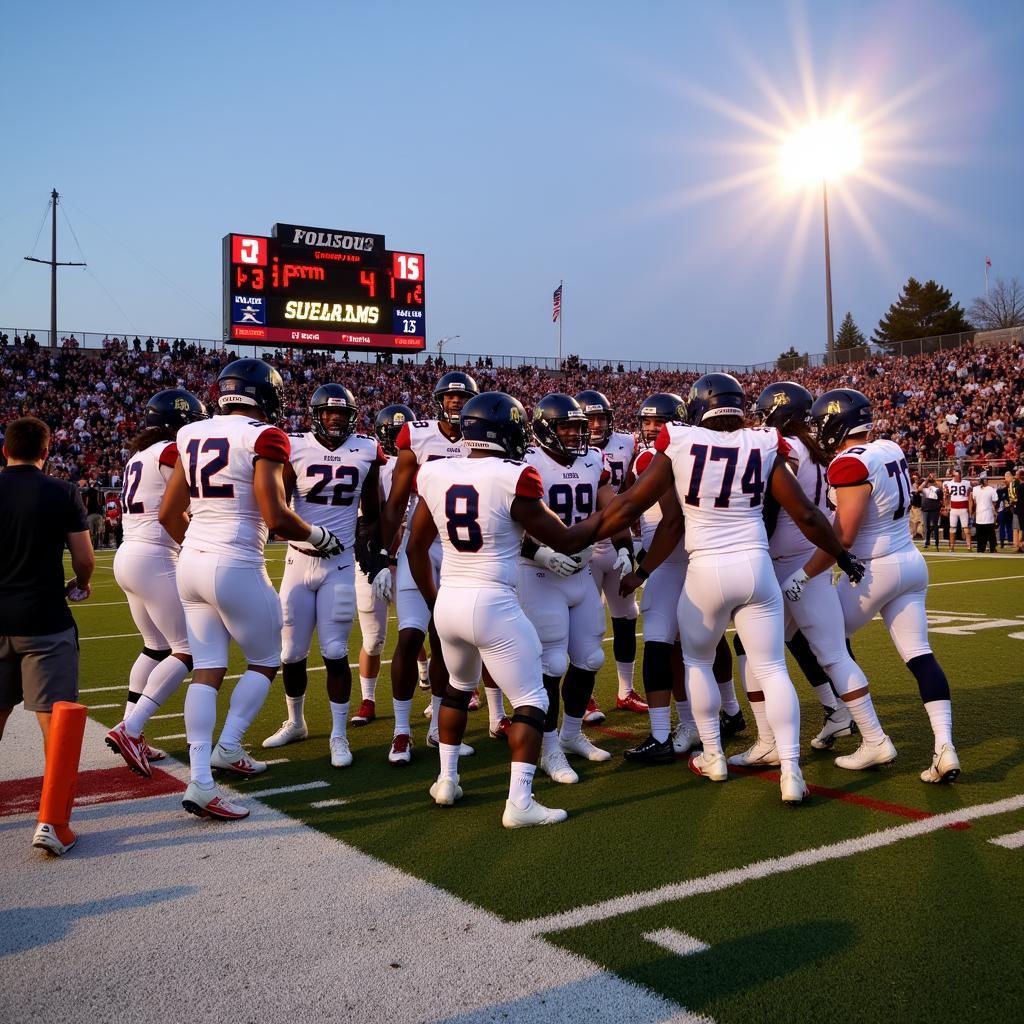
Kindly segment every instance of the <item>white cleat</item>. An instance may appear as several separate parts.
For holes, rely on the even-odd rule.
[[[262,748],[276,748],[304,740],[308,737],[308,730],[305,722],[296,723],[290,720],[286,720],[277,731],[262,742]]]
[[[579,780],[578,775],[569,764],[564,752],[557,746],[546,752],[542,752],[539,762],[539,766],[553,781],[563,784],[576,784]]]
[[[331,737],[329,742],[330,748],[330,757],[332,766],[336,768],[344,768],[350,766],[353,762],[353,756],[350,749],[347,737],[337,736],[339,737]]]
[[[754,768],[780,766],[780,759],[777,752],[777,747],[774,741],[768,742],[758,739],[750,748],[738,754],[733,755],[728,758],[728,765]]]
[[[405,765],[411,763],[412,749],[413,745],[411,735],[404,733],[394,735],[388,755],[388,759],[389,763],[397,765]]]
[[[837,738],[853,735],[857,731],[857,727],[845,705],[841,704],[838,708],[825,710],[823,728],[811,741],[812,748],[822,750],[831,749]]]
[[[210,762],[212,768],[231,771],[244,776],[251,776],[265,772],[268,766],[265,762],[254,760],[241,745],[230,750],[217,743],[213,749]]]
[[[784,803],[795,805],[802,803],[809,793],[800,769],[796,769],[789,771],[784,771],[781,775],[780,783],[781,797]]]
[[[882,740],[876,743],[868,743],[865,739],[854,753],[835,758],[834,763],[841,768],[851,770],[862,770],[889,765],[896,761],[897,751],[889,736],[884,736]]]
[[[460,743],[459,757],[468,757],[475,755],[475,748],[465,743]],[[427,745],[438,750],[440,742],[438,734],[428,732],[427,741]]]
[[[570,738],[560,738],[560,745],[563,752],[575,754],[583,757],[592,762],[605,762],[611,760],[612,755],[609,751],[599,748],[588,739],[581,731]]]
[[[463,797],[463,789],[458,783],[458,776],[454,779],[441,776],[430,787],[429,793],[438,806],[450,806]]]
[[[203,786],[193,781],[188,786],[183,796],[182,805],[186,811],[200,817],[208,817],[220,820],[232,821],[246,818],[250,812],[245,806],[226,799],[215,785]]]
[[[680,720],[671,736],[671,740],[674,753],[678,756],[684,755],[696,747],[700,746],[700,740],[696,728]]]
[[[961,773],[960,764],[954,746],[945,743],[938,752],[934,754],[931,766],[923,771],[920,776],[922,781],[928,783],[946,783],[954,781]]]
[[[502,825],[509,829],[556,824],[567,820],[568,814],[564,809],[551,809],[539,804],[532,799],[530,805],[524,809],[517,807],[510,801],[506,801],[505,809],[502,818]]]
[[[727,762],[724,753],[701,752],[690,757],[688,762],[690,770],[696,774],[705,777],[714,782],[723,782],[727,780],[728,776]]]

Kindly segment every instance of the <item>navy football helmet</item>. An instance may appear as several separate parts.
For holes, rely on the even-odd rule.
[[[438,410],[438,419],[448,422],[458,422],[459,416],[449,416],[444,406],[443,399],[445,395],[455,393],[465,395],[469,398],[480,394],[476,381],[469,374],[459,371],[451,371],[446,373],[440,378],[435,386],[433,394]]]
[[[762,391],[753,408],[754,413],[765,427],[772,427],[782,431],[792,422],[806,422],[814,400],[812,394],[799,383],[784,381],[770,384]]]
[[[551,393],[542,398],[534,408],[532,426],[534,437],[540,446],[560,457],[570,459],[587,454],[589,447],[589,426],[587,417],[577,400],[563,393]],[[558,427],[573,424],[579,427],[579,434],[575,444],[568,444],[559,436]]]
[[[599,418],[604,417],[604,427],[602,431],[596,431],[591,423],[591,443],[600,448],[604,448],[610,438],[613,429],[614,413],[614,408],[604,394],[595,390],[584,390],[576,395],[576,399],[589,419],[593,417]]]
[[[175,388],[159,391],[149,399],[145,409],[145,427],[163,427],[175,432],[186,424],[207,418],[208,414],[205,404],[193,394],[182,388]]]
[[[648,446],[654,443],[661,428],[665,423],[675,421],[687,422],[687,408],[681,396],[671,393],[656,393],[647,397],[642,403],[638,413],[638,435],[642,443]],[[657,424],[653,430],[644,426],[644,420],[658,420]]]
[[[310,399],[310,411],[314,435],[325,445],[338,445],[351,435],[355,429],[358,411],[354,396],[348,388],[338,383],[327,383],[317,388]],[[324,414],[332,411],[348,412],[347,418],[339,428],[332,430],[327,427],[323,419]]]
[[[392,404],[381,409],[376,415],[374,425],[374,432],[385,453],[394,456],[398,454],[395,442],[398,434],[404,425],[416,419],[415,414],[411,408],[402,404]]]
[[[461,418],[462,437],[467,447],[503,453],[506,457],[516,460],[522,459],[531,440],[530,429],[524,408],[518,400],[502,392],[486,392],[470,399],[462,409]]]
[[[816,427],[818,441],[827,451],[834,451],[849,435],[869,432],[872,426],[872,408],[869,399],[861,392],[847,388],[839,388],[825,392],[812,403],[810,417]]]
[[[687,396],[687,413],[689,423],[697,427],[705,421],[723,416],[744,416],[746,401],[744,391],[738,380],[730,374],[721,372],[713,372],[704,375],[693,384]]]
[[[218,407],[225,411],[241,405],[253,406],[263,412],[268,421],[272,421],[280,410],[282,402],[283,380],[275,368],[262,359],[246,358],[236,360],[224,367],[217,380]]]

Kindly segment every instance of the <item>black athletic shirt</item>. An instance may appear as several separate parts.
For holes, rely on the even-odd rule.
[[[85,510],[77,488],[72,483],[51,478],[30,464],[6,467],[0,475],[0,636],[32,636],[59,633],[73,627],[74,621],[65,599],[63,557],[67,534],[86,531],[88,527]]]

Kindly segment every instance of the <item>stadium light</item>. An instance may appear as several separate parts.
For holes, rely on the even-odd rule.
[[[823,207],[824,244],[827,327],[827,362],[830,366],[834,361],[834,323],[831,278],[828,206],[828,183],[859,169],[862,157],[860,134],[850,122],[840,116],[810,123],[785,140],[780,149],[780,171],[783,179],[790,187],[821,183]]]

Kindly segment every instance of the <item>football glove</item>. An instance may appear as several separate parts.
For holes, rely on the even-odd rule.
[[[319,525],[313,525],[307,541],[321,557],[333,557],[345,550],[345,546],[338,537],[330,531]]]
[[[617,572],[620,580],[633,569],[633,560],[631,551],[624,548],[619,548],[613,565],[612,570]]]
[[[592,544],[571,557],[575,560],[580,568],[584,567],[590,561],[594,548]]]
[[[580,565],[573,556],[560,553],[547,546],[539,546],[532,559],[536,564],[562,578],[568,578],[579,570]]]
[[[374,599],[380,602],[387,603],[391,601],[393,589],[393,581],[392,574],[389,567],[384,567],[372,578],[371,588],[373,593]]]
[[[792,603],[798,602],[801,598],[803,589],[809,578],[803,568],[800,568],[786,579],[781,586],[782,592],[785,598]]]
[[[863,578],[865,574],[865,565],[848,551],[844,551],[842,555],[837,559],[837,564],[841,571],[849,578],[852,585],[856,586]]]
[[[356,561],[360,569],[371,580],[380,566],[377,552],[380,546],[378,533],[376,529],[361,522],[356,532],[354,553]]]

